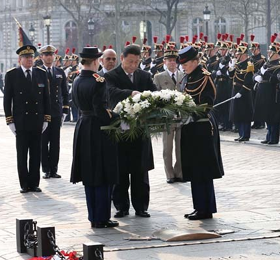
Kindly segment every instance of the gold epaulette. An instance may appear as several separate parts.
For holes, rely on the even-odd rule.
[[[112,114],[110,113],[113,112],[109,109],[106,109],[107,112],[110,118],[112,118]]]
[[[44,115],[44,121],[47,122],[51,122],[51,115]]]
[[[254,64],[252,62],[248,61],[247,63],[247,67],[246,71],[247,73],[250,72],[254,72]]]
[[[12,68],[6,71],[6,73],[7,73],[17,68],[15,67]]]
[[[103,83],[105,80],[105,78],[100,76],[99,74],[95,73],[91,75],[97,80],[95,81]]]
[[[69,109],[69,106],[64,106],[61,108],[65,108]]]
[[[205,75],[210,76],[211,74],[209,71],[204,68],[202,68],[203,73],[202,71],[202,73]]]
[[[37,68],[45,72],[46,72],[46,70],[38,66],[35,67]]]
[[[14,123],[13,116],[8,116],[7,118],[6,116],[6,121],[7,125],[11,123]]]

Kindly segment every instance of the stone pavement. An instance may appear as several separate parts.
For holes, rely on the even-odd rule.
[[[0,260],[13,259],[30,259],[27,254],[18,254],[16,250],[15,226],[16,218],[31,218],[35,220],[42,226],[55,226],[58,247],[67,251],[74,249],[81,252],[83,242],[102,242],[105,246],[105,259],[111,260],[118,259],[209,259],[213,260],[224,259],[280,259],[280,233],[271,231],[280,229],[280,161],[279,156],[280,146],[261,145],[259,141],[265,136],[265,130],[253,130],[251,142],[244,143],[237,143],[232,141],[238,134],[226,132],[221,134],[221,147],[225,170],[225,177],[215,181],[215,186],[218,209],[212,220],[196,221],[189,221],[182,216],[192,210],[190,183],[166,184],[163,166],[161,138],[153,139],[155,170],[150,172],[151,197],[149,211],[152,217],[148,219],[136,218],[132,208],[129,216],[120,220],[120,227],[113,229],[91,229],[88,221],[83,186],[79,184],[74,185],[69,182],[72,153],[72,141],[74,129],[74,124],[68,123],[63,126],[61,137],[61,155],[59,169],[62,179],[41,179],[40,186],[44,192],[37,193],[20,194],[17,174],[16,161],[15,138],[6,125],[1,106],[0,111],[0,154],[1,158],[0,175],[1,184],[0,191]],[[190,229],[199,227],[208,230],[233,230],[235,233],[224,235],[220,238],[208,240],[177,242],[163,242],[159,240],[145,241],[129,241],[125,239],[134,235],[151,236],[153,232],[162,229]],[[116,211],[112,206],[112,215]]]

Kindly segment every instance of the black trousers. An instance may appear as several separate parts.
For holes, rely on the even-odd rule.
[[[18,174],[21,188],[34,188],[39,186],[40,176],[40,165],[41,143],[41,132],[35,131],[16,131],[16,138],[17,160]],[[28,163],[28,152],[29,154],[29,166]]]
[[[133,207],[136,211],[147,211],[149,204],[149,199],[150,189],[149,182],[148,171],[140,171],[138,172],[133,172],[130,174],[126,172],[120,172],[120,179],[119,184],[115,185],[113,191],[113,201],[114,205],[117,210],[128,211],[130,207],[130,203],[128,191],[130,184],[131,186],[131,200]]]
[[[57,173],[58,167],[59,158],[60,144],[60,137],[61,121],[61,117],[52,117],[52,119],[47,128],[42,135],[42,155],[41,157],[42,169],[45,173],[49,172],[52,174]]]
[[[195,210],[205,213],[217,213],[215,194],[213,180],[208,180],[210,181],[195,182],[191,181],[191,187],[193,203],[193,206]]]
[[[94,223],[108,221],[111,217],[111,196],[112,186],[110,185],[103,185],[101,186],[95,186],[97,187],[89,186],[85,186],[85,190],[87,206],[88,210],[88,220],[91,222],[96,222]]]

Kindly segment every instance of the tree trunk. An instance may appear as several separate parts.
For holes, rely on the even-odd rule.
[[[266,23],[267,35],[267,43],[268,47],[270,43],[271,31],[271,0],[267,0],[267,15],[266,13],[267,19]]]

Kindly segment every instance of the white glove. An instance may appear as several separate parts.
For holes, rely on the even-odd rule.
[[[220,63],[219,64],[219,68],[222,69],[224,68],[222,67],[226,66]]]
[[[263,65],[261,68],[261,74],[264,75],[267,70],[268,69],[264,69]]]
[[[192,122],[194,122],[193,118],[194,117],[190,116],[186,119],[188,120],[182,121],[182,125],[186,125]]]
[[[143,71],[145,69],[146,65],[144,65],[141,61],[140,66],[140,67]]]
[[[259,83],[263,80],[262,76],[258,75],[253,79]]]
[[[121,121],[120,127],[122,131],[125,131],[130,129],[130,126],[126,123],[123,121]]]
[[[61,127],[62,127],[67,116],[67,114],[63,113],[61,120]]]
[[[237,98],[237,99],[242,97],[242,96],[239,92],[233,97],[236,98]]]
[[[234,68],[236,63],[236,59],[232,59],[229,63],[229,67],[233,69]]]
[[[8,125],[13,134],[16,136],[16,128],[14,123],[11,123]]]
[[[216,73],[217,77],[218,76],[222,75],[221,71],[219,69]]]
[[[42,131],[42,133],[45,131],[48,126],[48,122],[43,122]]]

